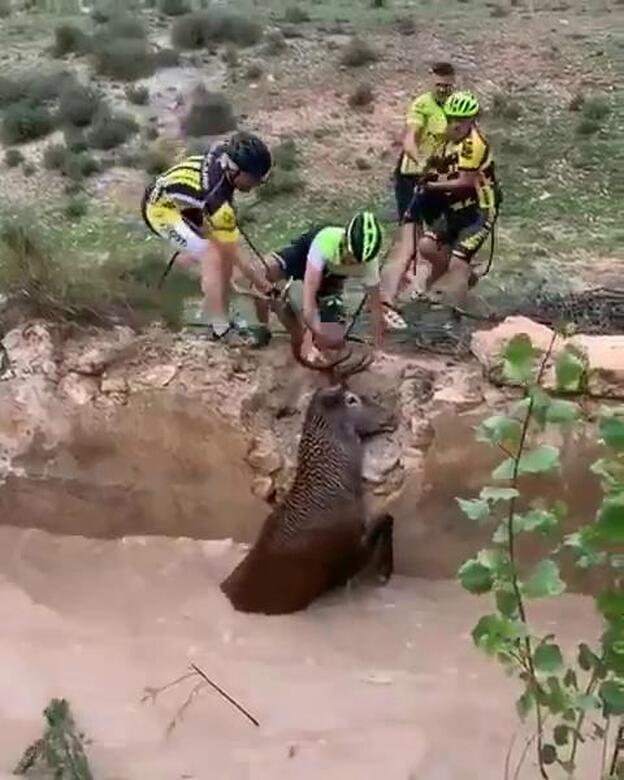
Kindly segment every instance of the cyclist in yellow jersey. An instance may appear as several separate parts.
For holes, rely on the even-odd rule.
[[[250,191],[268,179],[272,164],[270,151],[261,139],[251,133],[236,133],[226,143],[214,145],[206,154],[187,157],[157,177],[147,188],[142,201],[142,215],[149,228],[181,252],[180,260],[184,265],[196,261],[201,265],[202,289],[212,328],[212,337],[217,340],[226,337],[228,341],[240,339],[229,319],[229,297],[232,272],[234,264],[260,292],[271,295],[273,288],[263,273],[255,269],[249,258],[243,255],[233,202],[235,191]]]
[[[476,97],[468,92],[456,92],[447,99],[444,107],[449,123],[447,132],[449,140],[436,163],[440,176],[438,181],[425,182],[422,186],[425,193],[444,196],[444,207],[440,216],[429,224],[418,244],[418,263],[423,259],[429,263],[431,272],[428,283],[434,282],[447,271],[458,301],[464,296],[468,289],[471,275],[470,262],[490,234],[498,213],[501,195],[496,179],[494,158],[490,145],[478,125],[479,103]]]
[[[447,118],[442,106],[454,87],[455,73],[453,65],[446,62],[438,62],[431,67],[432,83],[430,90],[418,96],[410,105],[407,115],[403,147],[395,172],[395,194],[399,220],[401,224],[399,241],[394,254],[387,266],[388,270],[385,275],[383,297],[386,323],[390,328],[401,329],[407,326],[392,307],[401,286],[408,277],[410,263],[414,258],[419,229],[424,218],[432,219],[438,211],[435,195],[415,198],[415,189],[428,166],[429,160],[441,151],[446,140]],[[436,173],[429,173],[434,179]]]

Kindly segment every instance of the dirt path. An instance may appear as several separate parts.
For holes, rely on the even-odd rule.
[[[88,750],[97,780],[272,780],[276,778],[344,780],[500,780],[508,743],[517,725],[513,709],[514,686],[474,650],[468,633],[488,605],[462,594],[454,583],[396,578],[388,588],[337,594],[300,615],[273,619],[235,614],[216,586],[240,553],[228,543],[134,537],[118,541],[95,541],[3,527],[0,531],[0,775],[12,770],[23,748],[40,733],[42,709],[51,696],[67,696],[79,723],[93,741]],[[262,724],[258,730],[212,691],[203,694],[168,740],[163,736],[167,723],[186,695],[182,690],[169,692],[153,706],[138,703],[144,686],[158,686],[182,674],[193,659],[252,711]],[[581,597],[570,597],[539,611],[540,621],[569,642],[594,633],[591,602]],[[528,765],[523,780],[535,779],[535,769]]]

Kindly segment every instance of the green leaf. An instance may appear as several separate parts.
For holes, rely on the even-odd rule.
[[[579,415],[579,409],[577,405],[569,401],[558,399],[553,399],[546,411],[546,421],[555,424],[564,424],[572,422],[578,419]]]
[[[604,665],[612,672],[619,675],[624,679],[624,621],[620,615],[620,622],[612,624],[603,635],[601,639],[603,650]]]
[[[568,744],[569,738],[569,730],[568,726],[562,724],[555,727],[553,731],[553,735],[556,745],[560,746],[564,746]]]
[[[519,474],[528,474],[544,473],[560,468],[558,448],[550,445],[540,445],[533,450],[526,453],[521,456],[519,464]]]
[[[537,531],[543,534],[548,534],[557,529],[559,525],[559,519],[555,513],[545,510],[535,509],[514,518],[514,525],[517,525],[519,530],[528,532]]]
[[[589,529],[588,534],[589,540],[595,544],[614,545],[619,545],[624,544],[624,494],[613,498],[608,498],[603,501],[598,514],[597,522]]]
[[[563,666],[563,657],[560,648],[555,644],[545,644],[538,646],[534,653],[534,664],[537,671],[551,673],[559,671]]]
[[[504,519],[493,534],[492,541],[497,544],[507,544],[509,540],[509,528],[508,521]],[[512,529],[515,531],[515,528]]]
[[[620,591],[604,591],[598,595],[596,602],[599,610],[608,621],[613,621],[620,619],[624,616],[624,592]]]
[[[471,593],[476,594],[481,594],[489,592],[493,585],[494,579],[491,570],[476,560],[469,560],[464,563],[459,570],[458,575],[463,587]]]
[[[501,501],[509,501],[520,496],[519,490],[512,488],[489,486],[483,488],[480,493],[480,498],[483,500],[494,503]]]
[[[527,383],[531,380],[535,365],[536,358],[539,353],[533,346],[530,338],[527,334],[521,333],[513,337],[507,344],[504,353],[503,372],[503,376],[507,379],[514,382]]]
[[[555,362],[555,369],[557,388],[561,391],[576,392],[581,391],[585,372],[585,364],[583,359],[579,355],[574,353],[568,346],[558,353]]]
[[[492,473],[493,479],[508,480],[512,479],[514,475],[515,463],[514,459],[510,458],[506,458]]]
[[[462,511],[469,519],[478,521],[490,516],[490,505],[485,501],[477,499],[467,499],[455,498]]]
[[[624,452],[624,418],[612,416],[610,417],[604,417],[600,420],[599,427],[600,438],[611,448],[619,452]]]
[[[557,752],[556,747],[550,744],[543,744],[541,751],[541,756],[542,762],[546,765],[550,765],[554,764],[557,760]]]
[[[499,615],[485,615],[478,623],[472,633],[473,641],[478,648],[490,655],[494,655],[507,649],[510,643],[514,643],[526,635],[526,630],[522,624]]]
[[[517,597],[513,591],[503,590],[497,590],[495,596],[497,609],[506,617],[512,619],[517,619],[519,610]]]
[[[603,683],[600,688],[599,694],[606,711],[610,715],[624,715],[624,683],[614,680],[610,680]]]
[[[530,691],[526,691],[516,702],[516,709],[520,718],[524,721],[528,715],[529,715],[535,704],[535,697]]]
[[[542,598],[548,596],[557,596],[564,592],[566,588],[565,582],[561,578],[559,574],[559,568],[556,562],[550,559],[547,559],[540,562],[533,570],[527,581],[523,584],[522,588],[525,595],[529,598]]]
[[[578,689],[578,681],[576,672],[572,669],[568,669],[564,677],[563,681],[567,688],[571,688]]]
[[[516,445],[520,439],[521,433],[521,424],[517,419],[505,416],[495,415],[488,418],[481,423],[477,429],[476,440],[480,442],[490,443],[496,445]]]
[[[600,661],[599,657],[595,654],[587,644],[581,643],[579,646],[578,662],[581,669],[587,672],[592,670]]]
[[[595,696],[580,694],[575,698],[575,703],[576,707],[586,713],[596,709],[600,707],[600,700]]]

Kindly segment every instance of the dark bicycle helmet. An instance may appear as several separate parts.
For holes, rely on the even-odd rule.
[[[346,231],[347,247],[349,252],[360,262],[366,263],[374,259],[379,253],[382,244],[383,232],[380,223],[371,211],[363,211],[356,214],[347,225]]]
[[[233,135],[226,145],[225,151],[232,162],[236,165],[239,170],[248,174],[259,181],[265,180],[270,172],[272,165],[271,152],[265,143],[256,135],[245,132],[240,132]]]

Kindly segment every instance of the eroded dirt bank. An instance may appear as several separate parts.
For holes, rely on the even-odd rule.
[[[137,537],[111,541],[53,536],[41,531],[0,528],[0,776],[11,771],[25,747],[41,733],[41,711],[52,695],[69,697],[78,722],[92,741],[87,751],[97,780],[272,780],[276,778],[346,780],[500,780],[509,743],[518,730],[518,748],[523,742],[513,707],[516,690],[496,665],[478,655],[468,634],[488,605],[461,592],[456,584],[398,577],[386,588],[362,588],[323,599],[299,615],[275,618],[235,614],[216,586],[241,553],[229,543]],[[203,692],[170,737],[165,737],[166,726],[192,686],[165,693],[155,705],[139,704],[144,686],[160,686],[183,674],[192,660],[252,711],[261,724],[257,729],[212,691]],[[541,626],[557,633],[565,646],[597,631],[589,598],[568,596],[534,610]],[[521,780],[536,780],[536,768],[528,763]],[[587,767],[579,768],[579,779],[593,776]]]
[[[175,537],[253,539],[266,514],[269,502],[282,495],[292,476],[303,413],[313,389],[324,379],[294,365],[284,343],[260,353],[236,354],[186,334],[176,338],[157,329],[139,336],[126,329],[68,337],[39,322],[9,333],[3,340],[8,358],[0,388],[0,468],[5,476],[0,492],[1,522],[62,533],[111,538],[133,534],[155,534]],[[389,509],[397,519],[397,571],[427,577],[454,577],[459,564],[488,539],[489,531],[467,522],[458,509],[454,497],[474,495],[486,481],[497,456],[475,440],[474,428],[482,418],[507,407],[518,391],[489,384],[501,337],[490,331],[476,339],[474,349],[480,359],[462,363],[421,355],[384,357],[370,373],[352,379],[352,389],[366,391],[398,411],[401,425],[394,435],[376,438],[369,447],[365,467],[372,509]],[[593,512],[598,500],[598,481],[589,474],[588,465],[598,456],[592,422],[572,430],[564,441],[562,482],[535,482],[535,491],[564,498],[570,507],[570,528]],[[624,384],[609,365],[624,365],[621,338],[604,337],[592,386],[596,395],[617,397]],[[524,320],[515,326],[531,329],[537,343],[548,330]]]

